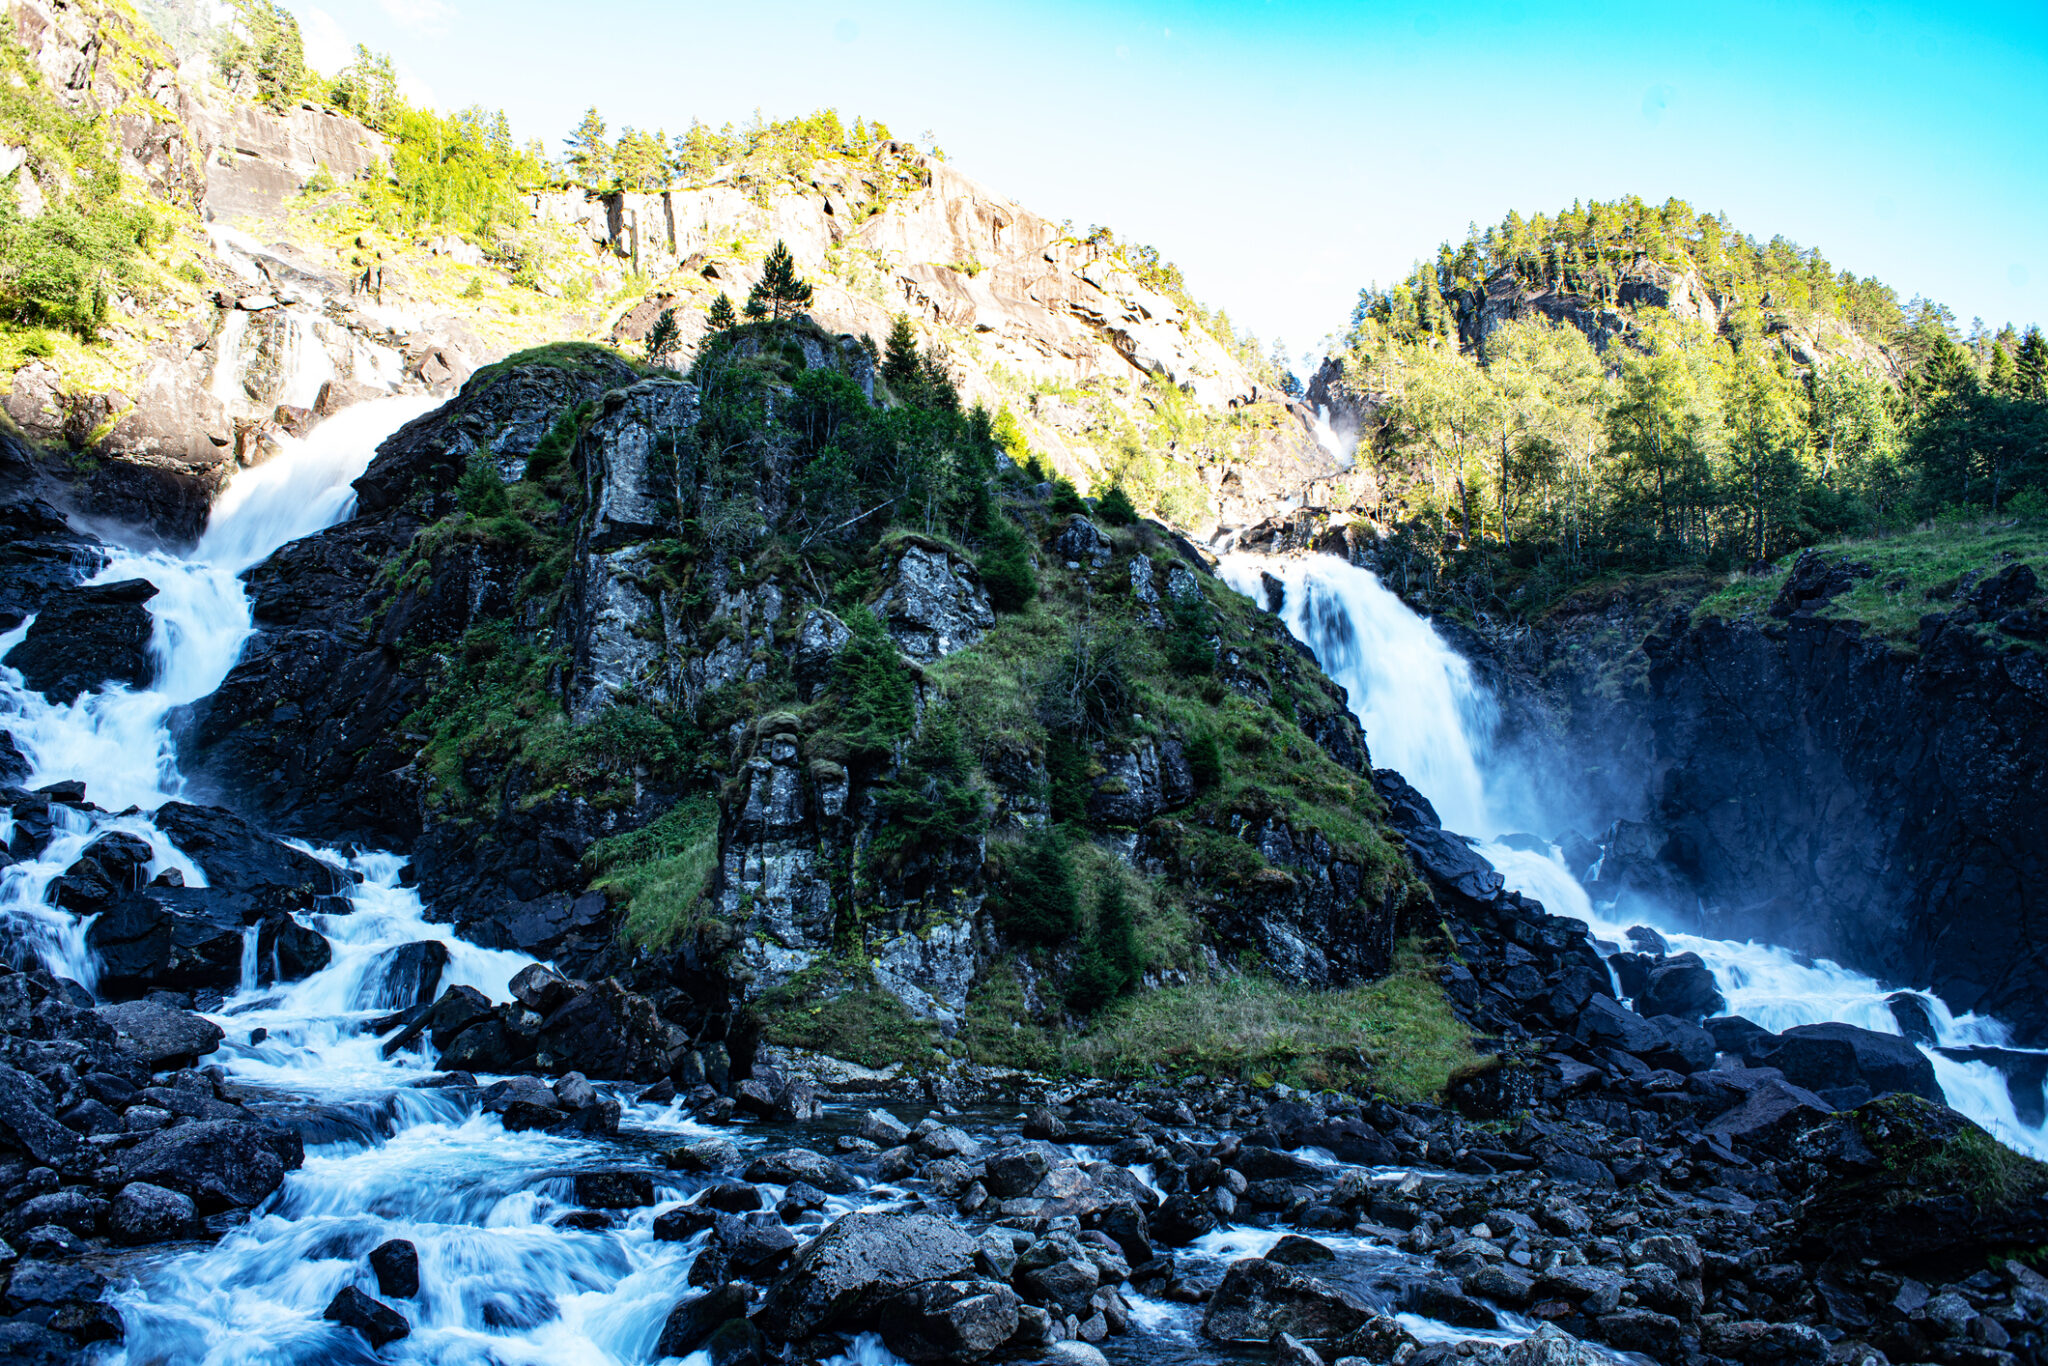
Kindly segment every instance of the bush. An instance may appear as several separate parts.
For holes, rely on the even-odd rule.
[[[1139,980],[1139,963],[1135,929],[1128,898],[1121,878],[1113,873],[1104,881],[1094,923],[1085,939],[1080,959],[1067,990],[1068,1005],[1080,1013],[1091,1014],[1131,989]]]
[[[469,457],[457,486],[458,502],[464,512],[480,520],[505,515],[510,511],[510,500],[503,480],[493,460],[482,452],[474,452]]]
[[[955,842],[976,837],[988,827],[987,804],[980,789],[973,784],[975,766],[960,737],[959,728],[949,713],[933,708],[895,775],[883,788],[878,797],[884,819],[873,843],[878,853],[895,854],[942,850]]]
[[[1119,484],[1111,487],[1097,502],[1097,515],[1105,524],[1115,527],[1129,526],[1137,520],[1138,512],[1132,500]]]
[[[1169,628],[1165,642],[1165,652],[1168,665],[1175,673],[1185,677],[1197,677],[1214,672],[1217,656],[1213,635],[1214,628],[1209,607],[1205,599],[1197,597],[1185,600],[1173,599],[1168,606]]]
[[[1055,829],[1034,832],[1018,845],[1006,863],[1003,892],[997,906],[998,928],[1014,939],[1030,943],[1054,944],[1072,935],[1079,925],[1079,899],[1065,834]]]
[[[1065,516],[1078,513],[1085,513],[1087,509],[1074,485],[1063,477],[1053,481],[1053,488],[1050,510],[1055,516]]]
[[[1223,775],[1222,751],[1215,732],[1204,730],[1195,735],[1187,744],[1185,752],[1196,788],[1203,792],[1211,791],[1221,784]]]
[[[977,562],[977,566],[992,603],[999,611],[1020,612],[1037,597],[1038,587],[1025,539],[1008,520],[998,515],[992,518],[993,526],[988,539],[988,545]]]
[[[839,729],[854,756],[871,761],[885,757],[899,740],[910,733],[914,725],[914,705],[910,681],[894,644],[881,622],[864,606],[848,611],[846,621],[853,635],[835,662],[835,683],[839,696]]]
[[[1054,733],[1049,737],[1046,749],[1046,765],[1049,778],[1051,817],[1056,823],[1085,825],[1092,788],[1090,781],[1092,756],[1086,744],[1065,733]]]

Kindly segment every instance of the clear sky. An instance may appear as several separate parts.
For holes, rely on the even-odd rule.
[[[317,60],[359,40],[394,55],[412,90],[442,107],[502,106],[521,138],[542,136],[553,150],[592,103],[610,123],[668,130],[832,107],[885,120],[898,137],[933,134],[956,167],[1041,214],[1152,243],[1183,268],[1194,295],[1298,355],[1342,327],[1361,284],[1389,281],[1472,223],[1630,193],[1727,212],[1740,230],[1820,247],[1834,264],[1949,304],[1964,325],[2048,320],[2048,3],[1573,3],[1569,0],[1384,3],[1290,0],[977,3],[750,0],[713,5],[635,0],[569,5],[520,0],[289,0]]]

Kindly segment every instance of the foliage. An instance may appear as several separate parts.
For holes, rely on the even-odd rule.
[[[838,705],[838,729],[855,756],[876,760],[888,754],[898,741],[911,733],[914,722],[914,706],[909,677],[893,642],[878,618],[862,606],[846,614],[852,638],[835,659],[835,687]]]
[[[729,295],[721,291],[707,309],[707,325],[712,332],[724,332],[738,325],[738,317]]]
[[[1024,537],[1007,518],[994,518],[983,551],[977,561],[977,568],[994,608],[1006,612],[1020,612],[1037,597],[1038,587],[1036,575],[1031,563],[1029,547]]]
[[[765,260],[762,277],[750,293],[748,303],[749,316],[758,316],[764,312],[771,322],[780,322],[785,312],[794,313],[809,305],[813,296],[813,288],[797,275],[793,257],[784,242],[778,239]]]
[[[1370,1089],[1400,1101],[1437,1100],[1454,1076],[1479,1063],[1469,1027],[1455,1016],[1436,979],[1436,962],[1413,941],[1398,947],[1394,972],[1377,982],[1341,991],[1296,990],[1259,976],[1225,977],[1139,994],[1112,1006],[1065,1049],[1066,1065],[1083,1074],[1107,1077],[1150,1077],[1158,1065],[1178,1074],[1221,1075],[1314,1088]]]
[[[1079,928],[1080,906],[1067,834],[1057,828],[1030,832],[1023,840],[1008,847],[1003,856],[1003,880],[995,911],[998,927],[1012,938],[1025,943],[1051,944],[1066,939]]]
[[[1129,526],[1138,520],[1138,512],[1130,497],[1119,484],[1113,484],[1097,502],[1096,511],[1099,518],[1108,526],[1119,527]]]
[[[216,52],[217,68],[228,83],[252,90],[259,101],[275,110],[286,110],[300,97],[309,82],[298,20],[287,10],[269,0],[235,0],[236,23],[224,31]]]
[[[896,1064],[915,1065],[931,1062],[938,1035],[933,1025],[912,1016],[895,996],[878,986],[864,965],[829,962],[812,966],[764,994],[753,1006],[762,1023],[762,1038],[781,1047],[807,1049],[876,1069]]]
[[[1223,764],[1220,745],[1214,730],[1204,729],[1195,734],[1187,743],[1185,752],[1193,779],[1198,791],[1207,792],[1217,787],[1222,780]]]
[[[673,307],[662,311],[651,327],[645,340],[647,358],[650,364],[661,364],[679,349],[682,339]]]
[[[1139,982],[1139,959],[1135,929],[1128,897],[1120,876],[1105,879],[1096,907],[1094,919],[1083,941],[1080,957],[1068,987],[1067,1001],[1074,1010],[1089,1015],[1131,990]]]
[[[624,906],[619,935],[626,943],[657,950],[674,947],[706,913],[706,894],[717,867],[719,810],[716,802],[704,795],[684,801],[641,829],[599,840],[586,852],[585,861],[596,875],[591,885]]]
[[[974,780],[977,770],[963,743],[957,723],[946,709],[929,712],[894,775],[880,788],[879,807],[882,820],[872,847],[880,854],[900,858],[941,850],[958,841],[975,838],[988,827],[988,803]]]

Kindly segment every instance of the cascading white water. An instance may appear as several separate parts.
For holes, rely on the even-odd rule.
[[[1583,920],[1605,943],[1625,945],[1627,924],[1610,921],[1553,849],[1538,851],[1501,842],[1540,809],[1519,770],[1490,762],[1499,709],[1464,659],[1372,574],[1336,557],[1278,560],[1233,555],[1224,561],[1220,573],[1237,590],[1263,602],[1266,575],[1286,586],[1280,616],[1335,680],[1345,686],[1376,763],[1400,771],[1435,806],[1445,828],[1480,839],[1479,849],[1510,886],[1542,902],[1550,912]],[[1902,1033],[1886,1002],[1896,990],[1825,959],[1809,960],[1768,944],[1710,939],[1674,929],[1675,917],[1648,919],[1675,952],[1695,951],[1714,972],[1731,1011],[1774,1031],[1833,1020],[1892,1035]],[[2018,1118],[2004,1077],[1986,1063],[1952,1061],[1938,1047],[2014,1047],[2007,1025],[1976,1015],[1955,1016],[1934,994],[1915,991],[1933,1022],[1937,1047],[1924,1047],[1949,1103],[2016,1148],[2048,1159],[2048,1125],[2029,1125]]]

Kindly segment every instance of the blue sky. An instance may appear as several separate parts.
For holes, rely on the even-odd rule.
[[[1948,303],[1965,326],[2048,319],[2048,4],[1728,3],[1673,5],[1504,0],[1467,4],[1244,0],[1238,3],[873,4],[778,0],[710,5],[621,0],[600,7],[511,0],[290,0],[315,56],[355,40],[394,54],[413,90],[443,107],[504,107],[519,136],[559,141],[593,103],[611,123],[669,130],[831,107],[884,119],[899,137],[933,133],[956,167],[1042,214],[1153,243],[1182,267],[1196,296],[1299,355],[1342,326],[1361,284],[1390,280],[1470,223],[1629,193],[1727,212],[1742,231],[1819,246],[1833,263]]]

